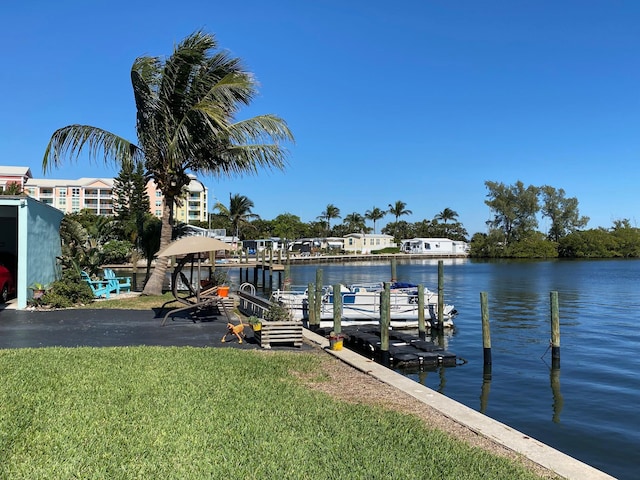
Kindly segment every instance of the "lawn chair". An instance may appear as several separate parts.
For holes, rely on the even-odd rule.
[[[130,292],[131,288],[131,277],[118,277],[113,270],[109,268],[106,268],[103,270],[104,274],[104,279],[108,281],[113,291],[118,295],[121,291],[126,292]]]
[[[95,298],[101,298],[103,295],[106,299],[110,299],[110,293],[114,291],[113,286],[108,280],[95,280],[91,279],[90,275],[84,271],[81,272],[81,277],[90,287],[93,293]]]

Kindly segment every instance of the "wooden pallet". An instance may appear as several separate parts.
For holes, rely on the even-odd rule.
[[[270,349],[273,343],[287,343],[297,347],[301,347],[303,343],[303,326],[301,321],[270,321],[262,320],[260,330],[254,332],[254,336],[256,340],[263,348]]]

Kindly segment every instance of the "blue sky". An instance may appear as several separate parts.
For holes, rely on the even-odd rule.
[[[492,0],[401,0],[394,2],[374,0],[285,0],[230,2],[187,0],[179,2],[6,0],[0,4],[0,38],[3,50],[0,84],[3,94],[0,122],[0,160],[3,165],[29,166],[35,177],[43,178],[42,157],[49,138],[57,128],[76,123],[98,126],[135,141],[135,110],[129,74],[134,58],[144,55],[169,55],[176,43],[198,28],[215,34],[222,48],[241,58],[261,83],[259,98],[241,116],[275,113],[287,121],[295,136],[285,171],[262,171],[258,176],[221,179],[202,177],[213,197],[228,204],[229,193],[247,195],[255,204],[254,212],[267,220],[287,211],[308,222],[316,219],[329,203],[339,207],[343,216],[403,200],[413,214],[402,219],[412,222],[430,219],[445,208],[454,209],[470,234],[484,230],[491,213],[486,204],[486,181],[553,186],[578,199],[581,214],[592,218],[587,227],[611,227],[613,221],[627,217],[635,227],[640,219],[640,134],[640,3],[635,0]],[[115,177],[118,167],[69,161],[49,174],[48,178]],[[377,227],[394,220],[389,214]],[[540,229],[545,232],[549,225],[541,220]]]

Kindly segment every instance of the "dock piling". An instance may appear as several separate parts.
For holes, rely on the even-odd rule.
[[[390,315],[390,283],[385,281],[383,291],[380,292],[380,338],[381,342],[380,346],[381,352],[381,363],[385,366],[389,366],[390,361],[389,354],[389,337]]]
[[[550,291],[551,317],[551,339],[552,361],[552,368],[560,368],[560,337],[559,316],[558,291]]]
[[[334,284],[333,287],[333,332],[336,334],[340,334],[341,332],[342,304],[342,297],[340,293],[340,284]]]
[[[482,323],[483,350],[484,354],[484,365],[491,365],[492,363],[490,331],[489,315],[487,295],[487,292],[480,292]]]
[[[417,292],[418,298],[418,324],[419,336],[423,341],[426,337],[425,309],[424,294],[425,289],[423,284],[419,284]]]

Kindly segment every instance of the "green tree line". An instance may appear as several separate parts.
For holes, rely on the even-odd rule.
[[[600,227],[593,229],[583,230],[590,218],[579,215],[578,200],[574,197],[567,198],[565,191],[548,185],[537,187],[532,185],[526,186],[520,181],[508,186],[500,182],[486,181],[485,185],[488,191],[486,203],[492,213],[492,219],[487,222],[488,233],[474,233],[470,243],[470,253],[471,257],[496,258],[635,258],[640,257],[640,229],[631,226],[629,219],[616,220],[610,229]],[[538,217],[547,219],[550,225],[547,232],[538,231]]]

